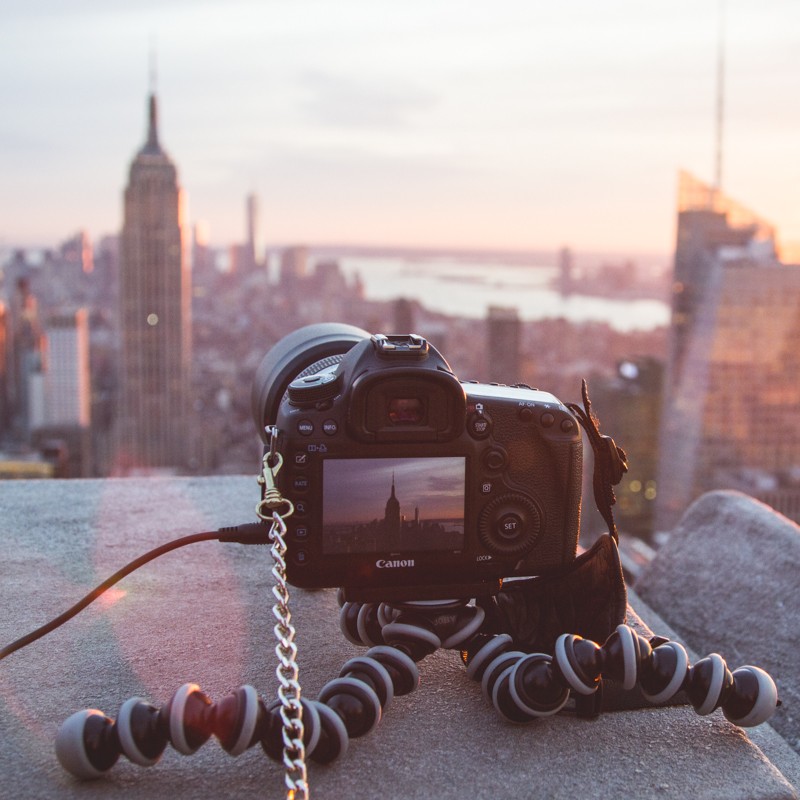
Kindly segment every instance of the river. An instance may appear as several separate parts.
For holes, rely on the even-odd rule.
[[[341,255],[337,259],[343,272],[351,279],[358,273],[365,288],[366,298],[377,300],[390,300],[402,297],[418,300],[428,309],[450,315],[473,318],[485,318],[489,306],[514,307],[522,320],[536,320],[561,317],[577,323],[595,321],[608,323],[620,331],[647,330],[669,324],[670,310],[666,303],[653,299],[618,299],[577,294],[563,295],[551,286],[559,268],[552,266],[526,266],[490,259],[464,258],[441,256],[409,256]]]

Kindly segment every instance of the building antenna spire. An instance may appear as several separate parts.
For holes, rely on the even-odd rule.
[[[153,150],[159,150],[156,90],[157,75],[156,62],[156,48],[155,35],[151,35],[149,58],[149,95],[148,124],[147,147]]]
[[[719,7],[717,65],[716,127],[715,160],[712,204],[713,198],[722,190],[723,146],[724,118],[725,61],[725,20],[726,4],[725,0],[720,0]]]

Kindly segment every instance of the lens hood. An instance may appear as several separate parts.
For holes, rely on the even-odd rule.
[[[265,355],[254,376],[251,398],[253,417],[261,439],[266,441],[265,427],[275,423],[279,406],[289,384],[308,367],[326,358],[342,355],[371,334],[357,327],[341,323],[320,323],[303,327],[282,338]]]

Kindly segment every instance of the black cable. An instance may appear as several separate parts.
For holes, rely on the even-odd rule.
[[[51,621],[22,637],[0,650],[0,660],[48,634],[74,617],[105,592],[125,577],[145,564],[169,552],[194,543],[205,541],[236,542],[242,544],[269,544],[268,527],[262,523],[249,523],[241,525],[222,528],[218,530],[188,535],[172,541],[151,550],[124,566],[66,611]]]

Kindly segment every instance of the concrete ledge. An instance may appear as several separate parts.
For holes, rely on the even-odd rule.
[[[733,668],[753,663],[766,669],[776,681],[783,704],[773,718],[772,725],[796,751],[800,751],[800,602],[800,527],[758,501],[737,492],[713,492],[702,496],[689,508],[663,548],[636,583],[636,593],[659,613],[695,651],[703,655],[718,651]]]
[[[122,760],[104,779],[90,783],[77,782],[61,770],[52,749],[59,724],[75,710],[97,706],[113,716],[124,700],[137,694],[163,705],[182,683],[194,680],[216,700],[242,683],[251,683],[268,699],[275,693],[270,560],[267,548],[203,543],[169,554],[126,578],[116,591],[49,636],[0,662],[0,796],[12,798],[84,798],[110,795],[127,798],[245,798],[284,795],[282,770],[256,748],[233,760],[213,741],[188,758],[169,750],[157,766],[144,770]],[[617,796],[644,798],[796,798],[793,788],[757,747],[718,713],[702,718],[686,707],[654,708],[609,713],[590,723],[566,713],[525,727],[506,724],[481,699],[479,686],[467,679],[457,653],[441,650],[420,663],[421,686],[414,694],[394,700],[376,731],[352,742],[344,758],[330,767],[310,766],[312,798],[455,798]],[[254,478],[231,478],[5,483],[0,486],[0,542],[4,555],[0,593],[0,641],[4,645],[55,616],[126,562],[177,535],[250,521],[258,494]],[[357,651],[339,632],[335,593],[292,591],[304,692],[312,698]]]
[[[797,793],[800,788],[800,754],[794,751],[782,736],[768,723],[757,727],[748,729],[746,734],[750,740],[781,773]],[[699,654],[692,649],[681,636],[652,609],[641,598],[634,590],[629,589],[629,599],[635,606],[642,620],[647,620],[647,626],[661,635],[675,641],[681,642],[686,648],[691,663],[695,663],[706,654]],[[688,704],[688,699],[682,691],[677,698]]]

